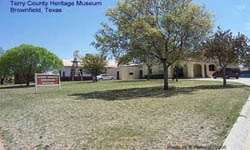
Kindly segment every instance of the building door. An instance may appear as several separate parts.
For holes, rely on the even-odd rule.
[[[119,71],[117,71],[117,80],[120,80]]]
[[[178,78],[184,78],[184,68],[182,67],[178,67],[178,72],[177,70],[178,74]]]
[[[143,70],[140,70],[139,78],[142,79],[143,79]]]
[[[197,78],[201,78],[202,76],[202,66],[199,64],[194,64],[194,69],[193,67],[194,71],[193,69],[194,73],[194,77]]]

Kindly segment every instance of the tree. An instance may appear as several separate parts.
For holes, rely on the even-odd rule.
[[[218,28],[218,30],[214,35],[210,37],[203,43],[204,53],[207,58],[212,59],[216,61],[218,61],[219,65],[223,70],[224,73],[223,78],[223,85],[225,88],[226,84],[226,71],[225,71],[228,66],[231,65],[238,64],[236,65],[242,64],[247,62],[246,57],[249,53],[249,48],[248,44],[249,40],[245,35],[239,33],[237,36],[234,36],[232,32],[230,30],[224,31],[222,29]]]
[[[250,69],[250,48],[249,43],[250,41],[248,37],[243,34],[238,33],[238,35],[236,39],[235,38],[235,43],[237,48],[237,52],[239,61],[239,64]]]
[[[3,60],[1,56],[0,57],[0,84],[3,85],[4,84],[4,80],[9,76],[8,66]]]
[[[7,69],[8,67],[8,74],[13,76],[18,75],[23,77],[25,81],[27,86],[29,86],[31,77],[36,73],[43,73],[54,69],[58,69],[62,65],[62,61],[54,54],[46,50],[45,48],[28,45],[23,44],[17,47],[8,50],[1,56],[1,60],[4,64]]]
[[[249,54],[245,56],[245,59],[246,61],[244,65],[246,67],[250,70],[250,53],[247,53]]]
[[[105,67],[107,63],[108,62],[106,62],[104,57],[99,55],[86,54],[85,57],[81,58],[81,63],[83,66],[84,71],[87,73],[91,74],[94,82],[97,81],[97,77],[95,77],[99,74],[103,73],[104,69],[105,71]]]
[[[106,15],[113,26],[111,27],[106,24],[102,24],[104,28],[97,32],[95,36],[96,40],[93,44],[103,54],[109,55],[111,54],[116,57],[120,57],[132,51],[137,50],[142,51],[139,53],[144,53],[154,57],[162,64],[164,72],[164,90],[168,90],[168,68],[177,61],[181,60],[188,56],[190,52],[195,50],[200,41],[205,38],[208,33],[210,33],[213,24],[211,20],[212,16],[204,7],[193,3],[189,0],[126,0],[117,2],[117,7],[108,9]]]
[[[245,54],[245,61],[243,65],[249,69],[250,71],[250,52],[248,52],[246,56]]]
[[[132,62],[133,63],[144,65],[146,65],[148,73],[147,76],[148,81],[150,78],[151,73],[152,75],[152,69],[153,65],[157,64],[158,63],[156,58],[154,56],[143,53],[140,53],[144,51],[136,50],[132,50],[134,51],[130,51],[125,55],[124,55],[119,58],[118,65],[123,64],[127,64]]]
[[[4,80],[6,77],[6,75],[4,74],[6,74],[4,70],[7,68],[3,68],[6,66],[4,66],[2,61],[1,63],[1,55],[3,55],[4,51],[0,46],[0,84],[2,85],[4,81]]]
[[[2,49],[0,46],[0,57],[4,52],[3,47]]]

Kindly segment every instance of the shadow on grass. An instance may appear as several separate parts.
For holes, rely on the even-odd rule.
[[[138,80],[103,80],[95,82],[91,81],[93,80],[83,81],[76,81],[75,83],[81,84],[84,83],[98,83],[109,82],[113,81],[111,82],[122,83],[130,83],[134,82],[132,83],[141,82],[150,81],[152,80],[147,80],[142,79]],[[67,83],[66,81],[65,83]]]
[[[141,79],[136,79],[138,80],[115,80],[115,82],[124,83],[138,82],[152,81],[154,80]],[[157,79],[153,79],[155,80]]]
[[[99,82],[94,82],[91,80],[86,80],[84,81],[63,81],[63,83],[74,84],[87,84],[91,83],[91,84],[100,82],[98,81]]]
[[[220,85],[199,85],[201,86],[183,87],[171,87],[168,91],[164,91],[162,87],[163,86],[152,87],[138,88],[120,89],[101,91],[99,91],[87,93],[78,93],[70,95],[68,96],[77,96],[76,100],[98,99],[103,100],[109,101],[120,100],[126,100],[140,98],[146,97],[159,98],[169,97],[177,95],[185,94],[185,95],[189,94],[193,94],[194,91],[205,89],[211,89],[216,90],[221,89],[236,88],[240,88],[245,86],[243,85],[228,85],[228,87],[224,88]]]
[[[10,86],[1,86],[0,89],[13,89],[17,88],[15,89],[20,88],[30,88],[35,86],[33,85],[28,86],[24,85],[10,85],[12,86],[8,85]]]
[[[63,83],[65,83],[72,84],[70,83],[74,84],[72,83],[77,84],[96,84],[108,82],[123,83],[132,83],[133,82],[134,83],[150,81],[151,80],[146,80],[140,79],[142,80],[125,80],[127,81],[119,80],[103,80],[95,82],[91,81],[93,80],[81,81],[63,81]]]

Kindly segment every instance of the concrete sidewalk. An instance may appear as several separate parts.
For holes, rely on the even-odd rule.
[[[249,130],[248,135],[246,139],[245,145],[244,146],[244,150],[250,150],[250,132]],[[248,117],[249,123],[250,121],[250,111],[249,111],[248,115],[247,119]],[[250,102],[250,97],[249,100]]]
[[[241,78],[239,79],[227,79],[227,82],[235,82],[244,84],[250,86],[250,78]],[[221,78],[214,79],[212,78],[199,78],[197,79],[188,79],[190,80],[194,80],[209,81],[219,81],[223,82],[223,79]]]
[[[226,150],[250,150],[250,95],[249,97],[240,114],[240,115],[237,120],[230,132],[228,136],[224,142],[223,146],[225,146]],[[239,79],[227,79],[227,82],[235,82],[244,84],[250,86],[250,78],[241,78]],[[190,79],[192,80],[211,81],[218,81],[223,82],[223,79],[204,78],[200,78],[202,79]]]

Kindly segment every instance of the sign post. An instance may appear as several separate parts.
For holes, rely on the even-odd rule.
[[[57,86],[58,91],[61,90],[60,75],[58,74],[40,74],[36,73],[35,76],[35,93],[38,93],[38,87],[41,86]]]

